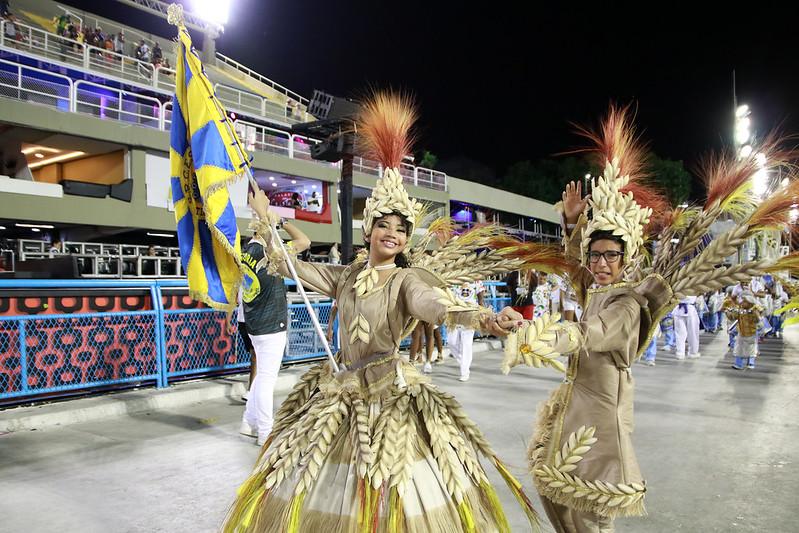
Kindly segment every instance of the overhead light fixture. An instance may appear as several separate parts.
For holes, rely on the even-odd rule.
[[[82,151],[74,151],[38,161],[34,163],[28,165],[28,169],[33,169],[60,161],[75,158],[86,154]]]
[[[148,237],[149,236],[158,237],[173,238],[174,236],[173,234],[159,233],[151,232],[147,232]]]
[[[275,180],[274,176],[269,176],[269,178],[268,178],[270,181],[274,181]]]
[[[292,185],[293,184],[295,184],[298,182],[295,180],[291,180]]]
[[[304,194],[307,194],[309,192],[306,188],[304,191]]]
[[[272,185],[273,187],[277,187],[279,185],[275,182],[273,182]]]
[[[34,232],[39,232],[42,230],[38,228],[31,228],[31,231]]]
[[[57,149],[34,145],[33,146],[29,146],[21,150],[22,154],[28,155],[34,152],[40,152],[59,153],[62,151]]]
[[[316,185],[312,185],[312,189],[316,189]]]
[[[4,230],[7,228],[4,226],[0,226],[0,230]]]
[[[194,13],[206,21],[223,26],[228,22],[231,0],[193,0],[192,4]]]
[[[37,158],[40,159],[44,158],[44,155],[41,153],[38,152],[33,155]]]
[[[737,118],[741,118],[746,117],[749,113],[749,106],[745,104],[740,106],[736,109],[736,110],[735,114]]]
[[[16,228],[17,227],[29,228],[50,229],[54,229],[54,225],[40,224],[33,224],[19,223],[15,223]]]

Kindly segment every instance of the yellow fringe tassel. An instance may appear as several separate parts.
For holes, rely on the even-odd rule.
[[[404,516],[402,502],[396,487],[391,487],[389,495],[388,521],[389,529],[392,533],[402,533],[404,530]]]
[[[498,496],[495,489],[485,480],[480,483],[480,489],[489,502],[492,515],[501,533],[511,533],[511,529]]]
[[[457,506],[464,532],[469,533],[475,533],[475,526],[473,513],[471,508],[465,498],[461,503]]]
[[[300,494],[293,497],[290,505],[286,528],[286,533],[299,533],[300,517],[301,510],[306,493],[306,491],[302,491]]]
[[[522,489],[521,483],[509,472],[504,464],[495,456],[491,458],[497,470],[505,481],[507,485],[522,507],[534,531],[540,531],[540,519],[532,504]]]
[[[253,516],[257,509],[261,499],[266,490],[262,487],[259,487],[248,499],[248,503],[246,504],[245,509],[241,523],[241,525],[245,530],[248,529],[252,521]]]

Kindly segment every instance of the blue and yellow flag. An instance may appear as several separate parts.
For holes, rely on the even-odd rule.
[[[173,99],[170,150],[171,190],[177,224],[177,230],[182,266],[187,276],[191,296],[215,308],[228,310],[234,307],[242,274],[240,238],[234,210],[227,187],[228,182],[242,176],[250,162],[221,105],[215,98],[212,87],[203,70],[202,64],[192,47],[191,38],[184,26],[180,24],[177,52],[175,93]]]

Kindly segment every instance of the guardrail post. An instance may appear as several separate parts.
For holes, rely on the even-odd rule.
[[[77,113],[77,85],[70,80],[70,99],[69,104],[70,108],[70,112]]]
[[[164,388],[168,386],[168,365],[165,352],[165,338],[164,315],[163,303],[161,290],[160,286],[156,280],[150,287],[153,308],[156,313],[156,329],[155,333],[156,349],[156,365],[158,377],[157,384],[157,388]]]
[[[21,390],[27,393],[29,389],[28,380],[27,354],[26,320],[23,319],[18,321],[19,332],[18,337],[20,356],[20,370]]]
[[[88,45],[84,45],[83,50],[83,65],[84,69],[89,70],[90,66],[89,47]]]
[[[417,186],[418,186],[418,167],[414,166],[413,175],[414,185]]]
[[[294,157],[294,136],[292,133],[289,137],[288,150],[288,157],[293,159]]]

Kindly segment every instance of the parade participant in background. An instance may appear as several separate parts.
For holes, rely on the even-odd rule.
[[[451,235],[441,248],[428,255],[424,253],[435,234],[434,227],[454,227],[449,218],[431,223],[427,235],[410,248],[409,242],[422,216],[420,204],[407,196],[398,168],[409,147],[409,129],[416,115],[403,97],[380,93],[364,105],[358,127],[359,143],[386,169],[366,203],[363,220],[366,254],[348,266],[296,261],[294,267],[305,286],[336,299],[342,333],[338,373],[327,363],[314,367],[305,374],[279,410],[275,426],[249,479],[243,484],[225,526],[226,531],[350,532],[365,528],[373,532],[418,531],[453,532],[510,530],[504,511],[477,455],[487,456],[507,482],[533,525],[538,524],[534,510],[512,477],[452,396],[442,392],[399,355],[399,344],[418,321],[479,329],[503,336],[516,324],[500,313],[455,298],[448,286],[524,268],[541,268],[543,262],[564,262],[557,252],[544,245],[514,241],[497,226],[482,226],[460,235]],[[264,196],[253,199],[260,229],[271,216]],[[268,254],[273,270],[287,276],[289,266],[273,248]]]
[[[526,319],[533,319],[534,313],[533,292],[537,285],[537,275],[533,272],[511,272],[506,278],[506,282],[511,300],[511,307],[522,315]]]
[[[673,311],[669,311],[660,322],[659,326],[664,338],[664,349],[669,350],[674,350],[676,343],[674,324]]]
[[[460,372],[459,381],[464,382],[468,381],[470,376],[470,368],[472,360],[472,348],[475,330],[471,328],[461,325],[456,325],[454,328],[448,331],[448,343],[452,355],[459,364]],[[469,304],[484,306],[483,297],[484,288],[481,282],[474,283],[465,283],[453,289],[457,297]]]
[[[764,230],[786,225],[799,185],[795,180],[766,200],[755,201],[747,184],[760,167],[754,156],[712,160],[707,169],[708,196],[702,209],[669,209],[662,197],[644,184],[643,154],[625,112],[612,108],[599,133],[582,130],[596,145],[597,163],[604,164],[604,172],[592,186],[590,198],[582,198],[579,183],[567,185],[562,204],[566,254],[581,259],[586,267],[570,277],[585,312],[578,323],[561,322],[549,314],[526,324],[507,337],[503,371],[522,363],[532,366],[550,366],[566,372],[566,379],[541,408],[530,450],[532,477],[557,533],[611,532],[614,517],[643,515],[646,486],[633,453],[633,384],[631,365],[648,345],[660,319],[678,302],[771,269],[778,270],[799,263],[799,255],[716,268],[749,239]],[[736,227],[698,249],[715,219],[735,213]],[[649,259],[643,252],[647,233],[662,243]],[[765,146],[768,160],[777,166],[785,162],[775,146]],[[567,368],[556,359],[559,353],[570,354]]]
[[[775,281],[771,291],[772,305],[772,310],[770,320],[772,328],[771,334],[778,338],[782,338],[783,320],[782,315],[776,312],[788,303],[790,299],[779,281]]]
[[[731,367],[737,370],[743,370],[745,366],[753,370],[755,367],[755,360],[758,355],[758,328],[761,318],[761,314],[762,308],[757,305],[757,301],[753,293],[748,290],[744,290],[740,298],[740,302],[734,310],[738,327],[738,334],[734,351],[735,361]]]
[[[727,295],[722,305],[722,311],[725,315],[726,319],[726,326],[728,334],[728,351],[734,351],[736,340],[738,334],[737,321],[737,309],[739,302],[739,297],[736,293],[736,286],[729,286],[726,290]]]
[[[722,308],[724,300],[724,297],[720,290],[711,292],[708,298],[710,332],[716,333],[722,329]]]
[[[271,432],[274,420],[273,411],[274,389],[287,342],[287,327],[288,311],[284,278],[268,273],[267,241],[270,237],[262,231],[256,233],[242,250],[242,262],[245,267],[245,275],[242,286],[242,304],[247,333],[251,341],[258,367],[250,387],[246,406],[239,433],[257,437],[257,444],[262,446]],[[310,247],[310,241],[296,226],[285,220],[281,225],[292,239],[290,246],[294,253],[300,253]],[[255,194],[260,198],[267,198],[260,188]]]
[[[532,294],[533,310],[533,318],[537,318],[545,314],[550,312],[551,300],[551,287],[547,279],[547,274],[543,272],[535,272],[531,274],[536,277],[536,284]]]
[[[699,317],[696,306],[696,297],[690,296],[683,299],[672,313],[674,318],[676,343],[675,352],[675,357],[679,360],[685,359],[686,355],[686,341],[688,346],[688,358],[692,359],[700,357],[699,348]]]
[[[656,366],[656,361],[655,363],[657,352],[657,341],[661,334],[660,326],[658,326],[652,336],[652,339],[646,350],[644,354],[643,362],[648,366]]]

